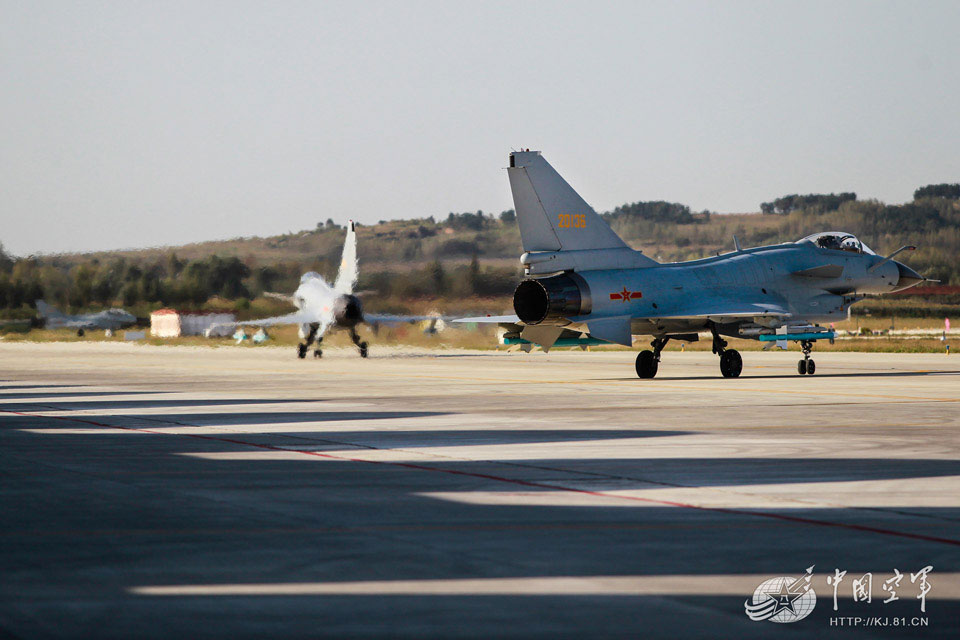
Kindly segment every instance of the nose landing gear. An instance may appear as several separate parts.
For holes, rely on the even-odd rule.
[[[798,362],[798,373],[801,375],[814,375],[816,367],[814,360],[809,357],[813,347],[813,341],[802,341],[801,344],[802,351],[804,358]]]
[[[655,377],[657,372],[662,350],[669,340],[669,336],[655,338],[651,344],[654,350],[644,350],[639,353],[636,360],[635,366],[638,377],[643,378],[651,378]]]

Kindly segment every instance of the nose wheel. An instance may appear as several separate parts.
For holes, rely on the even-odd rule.
[[[638,377],[643,378],[654,378],[658,370],[658,360],[655,356],[653,351],[649,350],[643,350],[637,356],[635,366]]]
[[[637,356],[635,366],[638,377],[647,379],[656,377],[657,372],[662,350],[669,340],[669,336],[655,338],[651,344],[654,350],[645,350],[640,352]]]
[[[802,341],[801,344],[802,351],[804,358],[798,362],[798,373],[801,375],[812,375],[815,373],[816,367],[814,360],[809,357],[813,346],[813,341]]]

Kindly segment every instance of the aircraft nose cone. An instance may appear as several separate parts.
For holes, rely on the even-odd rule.
[[[916,285],[925,280],[924,278],[912,269],[901,263],[894,261],[898,268],[899,272],[899,278],[895,290],[898,291],[906,289]]]

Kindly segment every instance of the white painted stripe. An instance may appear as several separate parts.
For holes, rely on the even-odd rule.
[[[524,577],[504,578],[329,582],[218,584],[136,586],[128,590],[134,594],[148,596],[383,596],[392,595],[415,596],[500,596],[504,595],[531,596],[597,596],[653,596],[676,595],[729,596],[749,597],[760,583],[777,576],[770,574],[727,574],[723,575],[589,576]],[[960,599],[960,573],[939,573],[935,571],[928,577],[932,587],[926,599]],[[919,585],[909,583],[911,568],[897,567],[906,574],[897,593],[901,600],[916,599]],[[892,567],[873,571],[875,601],[871,604],[882,612],[878,584],[893,574]],[[826,585],[826,573],[813,575],[813,587],[821,598],[832,597],[832,587]],[[849,587],[837,594],[846,600],[852,596]],[[850,570],[847,575],[857,577],[867,572]]]

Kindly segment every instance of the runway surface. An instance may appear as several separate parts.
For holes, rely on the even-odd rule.
[[[956,637],[960,634],[960,356],[820,353],[816,376],[796,375],[797,353],[745,353],[743,377],[723,380],[710,353],[667,353],[656,380],[636,379],[629,352],[582,353],[404,352],[374,346],[367,361],[350,351],[328,350],[322,360],[297,361],[289,349],[154,347],[124,344],[0,344],[0,638],[529,637],[567,638]],[[762,581],[781,576],[798,578],[812,565],[816,606],[809,616],[786,625],[748,619],[744,605]],[[871,572],[872,601],[852,601],[852,583]],[[847,571],[837,586],[837,611],[827,576]],[[883,586],[901,572],[896,601]],[[918,593],[925,578],[929,587],[923,613]]]

